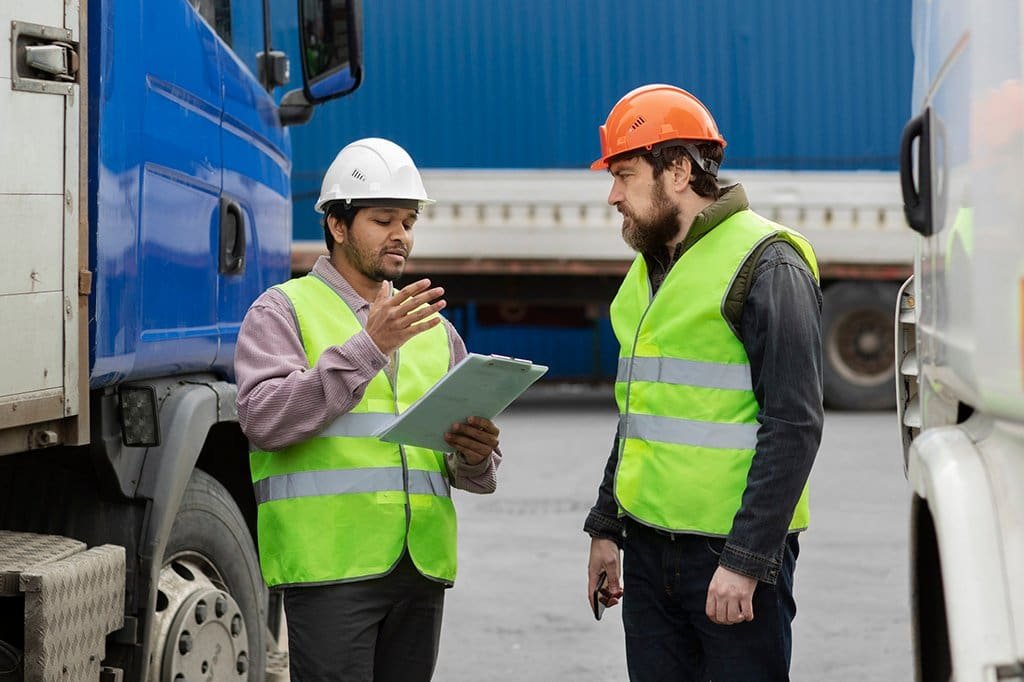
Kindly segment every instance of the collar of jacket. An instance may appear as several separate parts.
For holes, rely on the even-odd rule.
[[[738,183],[725,188],[721,197],[698,214],[695,218],[683,241],[678,245],[667,263],[654,254],[644,254],[653,288],[656,290],[676,261],[705,235],[732,215],[749,208],[748,198],[742,185]]]

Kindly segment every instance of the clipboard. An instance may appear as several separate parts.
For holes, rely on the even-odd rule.
[[[534,364],[530,361],[499,356],[470,353],[458,363],[428,391],[389,424],[377,430],[374,435],[382,441],[418,446],[440,451],[450,451],[452,446],[443,439],[453,423],[462,422],[470,415],[493,419],[548,371],[548,367]]]

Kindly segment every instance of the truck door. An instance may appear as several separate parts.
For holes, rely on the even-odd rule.
[[[4,254],[0,275],[0,436],[0,453],[66,442],[81,442],[73,416],[80,413],[86,351],[79,292],[79,205],[80,103],[84,93],[79,83],[79,3],[60,0],[7,0],[0,4],[0,25],[7,39],[0,42],[0,191],[0,253]],[[88,287],[88,276],[83,275],[83,289]]]
[[[139,233],[140,326],[135,373],[151,375],[205,369],[212,365],[217,352],[216,313],[216,250],[210,239],[211,227],[219,222],[222,173],[220,122],[223,108],[221,71],[215,26],[222,21],[221,2],[176,0],[167,2],[140,2],[142,43],[137,54],[120,53],[120,60],[140,59],[144,61],[145,100],[142,115]],[[125,10],[120,4],[114,18]]]
[[[277,108],[271,95],[259,80],[258,53],[266,51],[263,0],[232,0],[222,5],[230,12],[229,31],[219,31],[224,91],[224,110],[222,128],[223,170],[220,222],[213,238],[220,247],[217,270],[217,318],[220,343],[215,366],[218,371],[233,377],[233,355],[239,327],[249,305],[265,288],[284,280],[289,276],[291,227],[290,152],[287,135],[278,121]]]

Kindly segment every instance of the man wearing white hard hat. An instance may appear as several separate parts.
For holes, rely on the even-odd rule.
[[[401,276],[413,245],[414,226],[421,209],[430,202],[416,166],[404,149],[389,140],[368,137],[343,147],[325,174],[316,210],[324,214],[325,239],[330,255],[319,258],[309,274],[269,289],[249,309],[239,333],[235,359],[239,421],[253,448],[250,460],[258,507],[258,540],[263,576],[269,587],[283,590],[292,680],[429,681],[437,656],[445,589],[453,584],[456,573],[456,517],[450,494],[452,486],[481,494],[495,490],[499,429],[489,420],[471,417],[448,431],[449,453],[387,443],[372,437],[377,428],[413,403],[466,354],[465,345],[453,327],[437,313],[444,308],[443,290],[423,278],[395,292],[390,282]]]

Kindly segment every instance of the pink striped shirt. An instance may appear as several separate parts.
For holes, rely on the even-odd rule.
[[[237,406],[241,428],[253,445],[263,450],[274,451],[313,437],[338,417],[352,409],[361,399],[368,383],[381,370],[390,371],[389,358],[382,353],[363,329],[342,344],[325,349],[313,368],[309,366],[290,301],[281,291],[271,287],[250,306],[239,331],[234,362],[238,391]],[[476,465],[470,465],[458,454],[447,454],[446,460],[453,487],[476,493],[490,493],[496,489],[496,472],[502,457],[498,448],[488,458]],[[331,264],[327,257],[321,256],[311,271],[334,289],[365,326],[370,306]],[[452,325],[445,319],[453,365],[467,355],[465,344]]]

